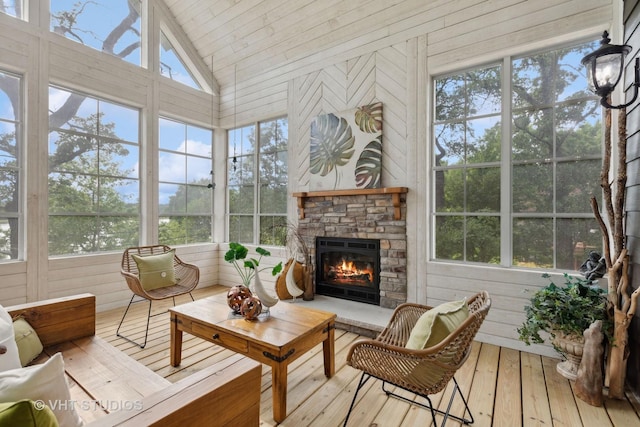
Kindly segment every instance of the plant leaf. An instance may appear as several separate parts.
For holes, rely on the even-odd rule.
[[[381,135],[366,146],[361,153],[356,165],[355,172],[355,176],[356,186],[359,188],[378,188],[380,185],[382,165],[381,166],[382,151]]]
[[[355,123],[357,124],[361,131],[369,133],[377,133],[382,131],[382,102],[376,103],[360,107],[355,111]]]
[[[332,114],[318,116],[311,125],[310,158],[310,173],[325,176],[335,168],[347,164],[353,155],[355,138],[352,134],[351,128],[344,118],[340,118]]]

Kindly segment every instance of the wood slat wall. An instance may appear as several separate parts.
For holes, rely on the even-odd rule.
[[[265,14],[261,25],[255,14],[236,13],[224,2],[212,2],[210,10],[224,9],[216,18],[216,29],[207,34],[203,28],[186,29],[199,51],[215,56],[214,70],[222,91],[220,124],[224,126],[287,113],[289,120],[289,144],[290,192],[307,191],[309,182],[308,147],[311,120],[318,115],[379,101],[383,102],[383,186],[409,186],[407,217],[409,248],[409,299],[435,304],[485,288],[499,301],[481,330],[480,340],[518,349],[553,355],[549,346],[526,346],[518,340],[516,329],[523,321],[523,308],[529,302],[526,290],[545,286],[539,271],[465,266],[429,262],[429,177],[427,173],[430,151],[428,120],[430,112],[430,76],[500,59],[507,54],[521,54],[555,44],[595,37],[605,28],[611,28],[615,8],[611,0],[544,0],[532,2],[505,0],[492,2],[465,0],[460,1],[332,2],[319,4],[301,3],[299,13],[310,12],[294,19],[272,20]],[[169,8],[177,14],[179,21],[188,22],[193,14],[183,10],[184,3],[168,1]],[[295,218],[297,211],[293,197],[289,206],[289,217]],[[272,4],[279,11],[280,2],[267,0],[259,5]],[[287,82],[288,91],[272,91]],[[269,37],[259,35],[269,31]]]
[[[634,290],[638,288],[638,277],[640,277],[640,260],[637,255],[640,251],[640,107],[637,102],[627,108],[627,183],[625,209],[627,215],[625,229],[628,236],[626,243],[631,257],[631,286]],[[625,71],[624,82],[627,100],[632,95],[633,89],[635,60],[640,56],[640,2],[636,0],[624,0],[624,43],[633,47],[632,53],[628,55]],[[636,391],[640,390],[640,356],[637,351],[640,347],[640,339],[638,338],[640,330],[640,320],[636,311],[636,315],[632,320],[629,332],[629,344],[632,351],[628,359],[627,372],[627,381]]]
[[[224,127],[285,115],[289,116],[290,192],[308,190],[308,145],[310,120],[318,114],[382,100],[384,107],[384,140],[383,186],[407,186],[407,225],[409,229],[409,299],[434,304],[455,295],[486,288],[497,303],[480,335],[479,339],[524,350],[514,333],[528,297],[521,290],[544,285],[539,272],[442,264],[428,261],[429,155],[430,78],[434,75],[555,44],[595,36],[613,25],[616,0],[458,0],[387,0],[321,1],[246,0],[238,1],[164,0],[166,7],[149,2],[155,20],[173,13],[177,22],[169,28],[184,31],[181,42],[194,41],[189,53],[198,52],[206,68],[212,66],[221,96],[213,99],[164,81],[152,72],[108,59],[73,42],[0,14],[0,67],[38,77],[31,85],[28,111],[29,129],[30,159],[42,167],[28,171],[28,261],[0,265],[0,279],[10,284],[0,297],[4,304],[73,293],[87,287],[97,291],[99,309],[127,303],[117,271],[117,257],[112,254],[74,258],[73,262],[47,258],[46,207],[46,87],[50,81],[92,91],[103,91],[105,96],[120,99],[151,112],[157,111],[206,125],[213,123]],[[231,266],[220,260],[225,247],[215,244],[183,249],[205,269],[204,282],[229,284],[238,280]],[[224,173],[216,173],[216,219],[224,222]],[[293,197],[287,210],[291,219],[298,217]],[[156,131],[148,122],[145,131],[152,145]],[[158,21],[150,23],[150,37],[157,37]],[[143,217],[153,217],[154,207],[149,205]],[[549,347],[525,349],[550,353]],[[216,148],[216,155],[224,158],[224,148]],[[156,166],[150,156],[148,170]],[[273,258],[286,258],[284,251]]]

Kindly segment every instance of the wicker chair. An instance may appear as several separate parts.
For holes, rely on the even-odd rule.
[[[468,300],[469,316],[460,326],[439,343],[431,347],[419,350],[413,350],[404,348],[413,327],[422,314],[432,307],[409,303],[402,304],[396,308],[386,328],[374,339],[363,340],[355,343],[351,348],[347,358],[347,364],[363,372],[344,423],[345,427],[356,401],[357,394],[372,376],[382,381],[382,389],[386,394],[429,409],[433,419],[433,425],[437,426],[435,413],[444,414],[443,427],[449,417],[453,418],[465,424],[473,423],[473,416],[454,376],[456,372],[468,358],[473,340],[491,306],[491,301],[488,293],[484,291],[475,295]],[[433,407],[429,396],[442,391],[452,378],[454,383],[453,391],[445,412]],[[428,404],[423,404],[385,390],[386,382],[426,398]],[[456,394],[461,397],[465,407],[462,418],[449,413]],[[468,412],[469,418],[464,418]]]
[[[171,250],[170,246],[162,245],[132,247],[125,250],[122,257],[121,266],[121,274],[126,280],[128,286],[133,293],[130,301],[126,309],[116,332],[117,336],[137,345],[141,348],[145,347],[147,342],[152,301],[173,298],[173,303],[175,307],[175,297],[181,295],[188,294],[194,300],[191,293],[197,285],[199,281],[199,268],[194,265],[182,262],[176,254],[174,257],[174,272],[176,281],[176,285],[147,290],[143,287],[139,279],[139,274],[137,265],[132,256],[133,254],[143,256],[163,254]],[[147,321],[144,342],[141,344],[123,335],[119,332],[130,307],[132,303],[147,300],[149,304]],[[142,298],[134,301],[135,296]],[[163,313],[158,313],[153,315],[154,316]]]

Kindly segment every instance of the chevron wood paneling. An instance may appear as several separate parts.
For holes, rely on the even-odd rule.
[[[383,186],[405,185],[406,179],[406,149],[408,104],[407,91],[407,50],[405,42],[326,67],[319,71],[295,78],[290,101],[296,113],[289,116],[289,127],[294,129],[295,140],[290,136],[290,143],[294,146],[295,163],[298,179],[293,190],[298,191],[309,188],[309,152],[310,124],[317,115],[340,111],[379,101],[383,102]]]

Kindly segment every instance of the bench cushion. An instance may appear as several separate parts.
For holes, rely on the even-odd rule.
[[[0,426],[40,427],[58,427],[59,425],[56,418],[51,409],[46,406],[42,407],[40,404],[28,399],[24,399],[16,402],[8,402],[0,403]]]
[[[3,352],[0,355],[0,372],[11,369],[15,369],[21,367],[17,345],[16,345],[14,332],[11,317],[4,307],[0,304],[0,344],[3,348]]]
[[[0,401],[8,402],[26,399],[42,402],[51,408],[61,426],[82,426],[83,422],[77,413],[71,401],[70,394],[65,377],[64,362],[61,354],[57,353],[43,364],[10,370],[0,373]]]
[[[26,320],[22,318],[17,318],[13,323],[16,344],[17,344],[21,366],[26,366],[43,352],[43,346],[36,332]]]

